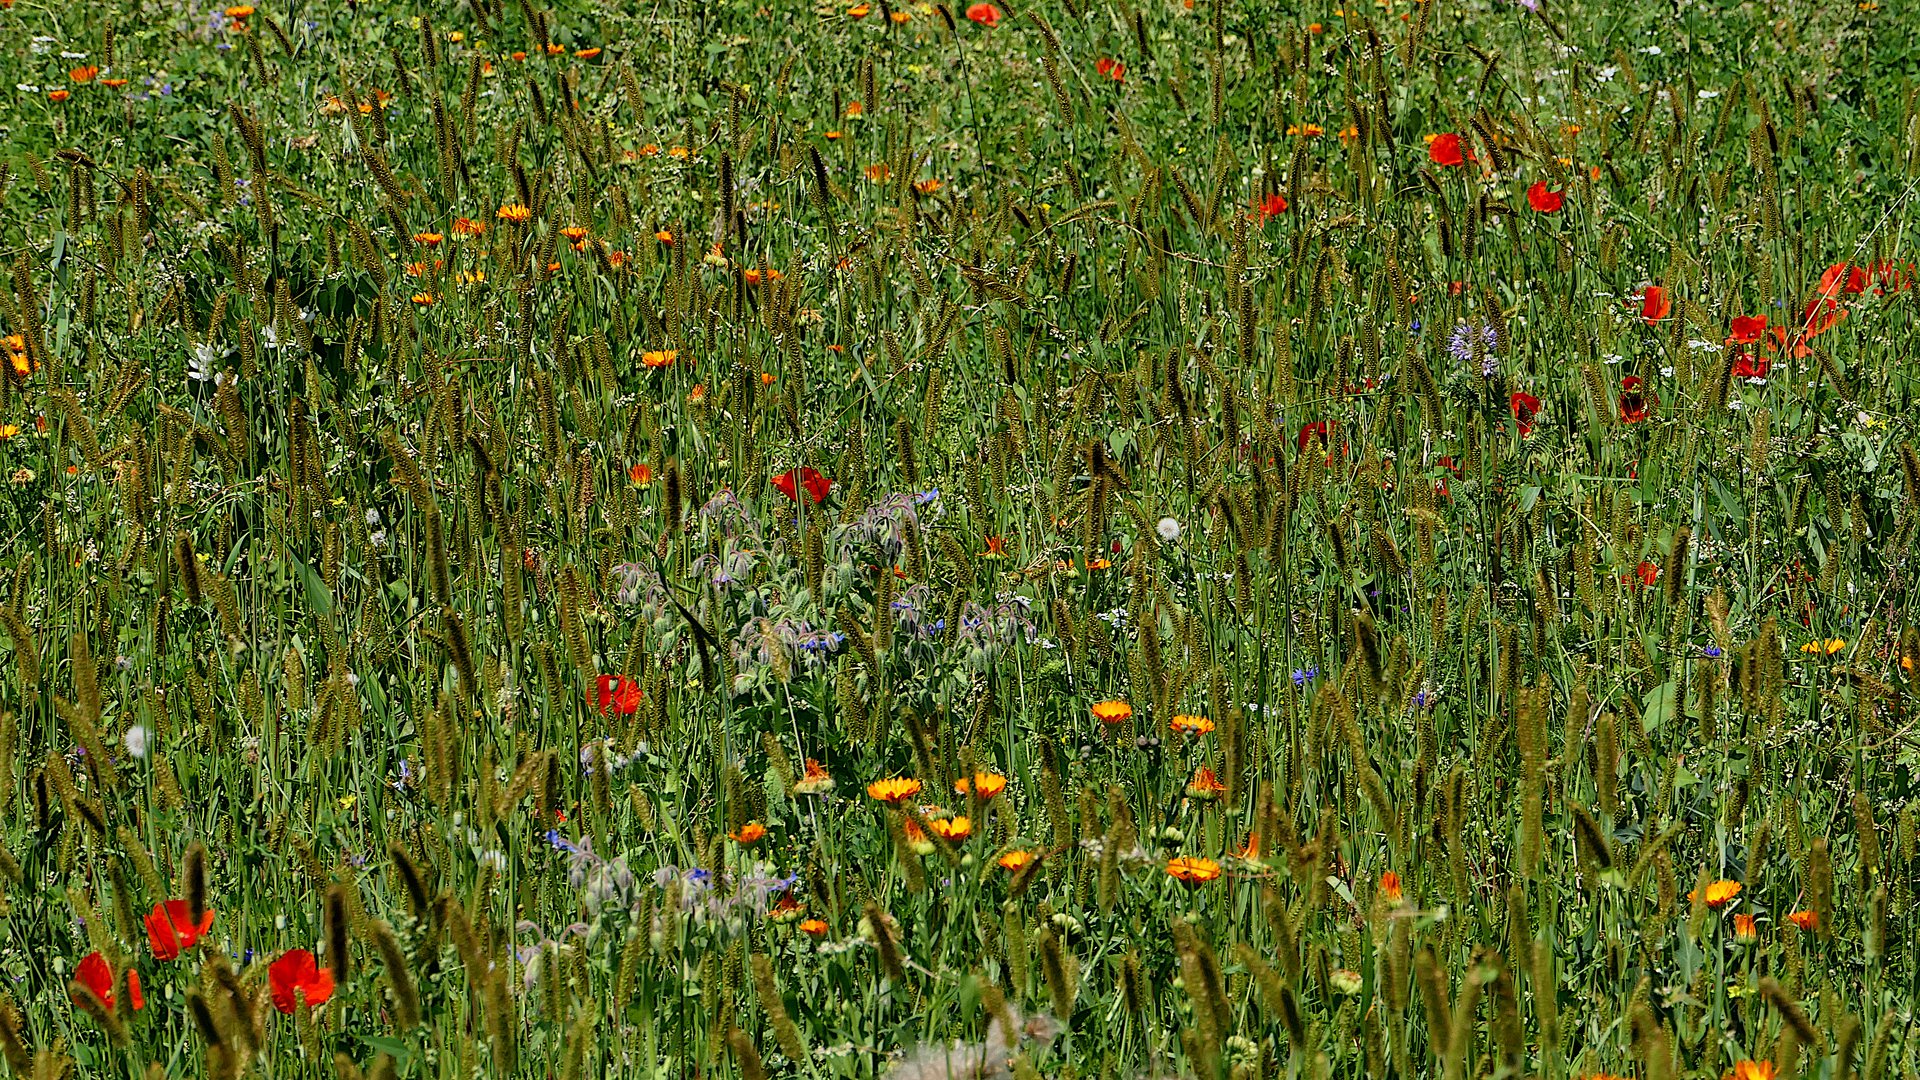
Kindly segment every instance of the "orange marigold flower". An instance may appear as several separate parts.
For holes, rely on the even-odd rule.
[[[1710,908],[1717,910],[1725,907],[1744,889],[1740,882],[1722,879],[1711,882],[1705,887],[1704,896],[1697,896],[1700,890],[1690,890],[1688,897],[1690,902],[1700,899]]]
[[[855,100],[849,103],[844,107],[843,114],[848,117],[854,117],[863,115],[864,111],[864,105],[862,101]]]
[[[648,368],[659,368],[669,366],[674,363],[677,358],[677,350],[655,350],[643,352],[641,357],[643,365]]]
[[[654,234],[656,241],[663,244],[670,245],[674,243],[674,236],[670,231],[663,229],[658,231]]]
[[[945,186],[941,180],[933,178],[916,181],[913,186],[916,193],[923,196],[930,196],[941,190]]]
[[[231,19],[246,19],[256,12],[252,5],[237,5],[224,8],[224,14]]]
[[[762,372],[759,377],[760,381],[763,386],[771,386],[777,381],[776,376],[769,372]]]
[[[1114,699],[1096,703],[1091,708],[1093,715],[1101,722],[1109,725],[1122,723],[1131,718],[1134,713],[1129,703],[1123,700]]]
[[[689,149],[683,146],[675,146],[668,150],[668,156],[678,159],[688,159],[691,155]]]
[[[1173,716],[1169,724],[1170,730],[1178,733],[1196,736],[1204,735],[1215,730],[1215,723],[1210,719],[1203,716],[1183,714]]]
[[[600,55],[603,50],[599,47],[590,47],[588,48],[576,50],[575,56],[580,59],[592,59]]]
[[[1004,853],[996,860],[996,864],[1007,871],[1018,872],[1035,864],[1039,859],[1039,854],[1033,851],[1024,849],[1014,849]]]
[[[797,926],[800,931],[816,938],[824,937],[829,931],[828,924],[819,918],[809,918],[801,921]]]
[[[834,785],[831,775],[819,761],[808,757],[804,763],[804,774],[801,780],[794,784],[794,791],[799,794],[820,794],[831,790]]]
[[[570,225],[559,230],[560,235],[572,242],[576,243],[586,238],[590,234],[586,228],[575,225]]]
[[[941,839],[951,842],[963,841],[972,834],[972,823],[967,816],[955,816],[954,817],[928,819],[927,828]]]
[[[871,6],[862,2],[848,9],[847,14],[854,19],[862,19],[871,13]]]
[[[1733,918],[1734,934],[1737,940],[1746,941],[1753,941],[1757,936],[1757,918],[1750,914],[1736,914]]]
[[[1397,904],[1402,900],[1404,895],[1400,878],[1398,874],[1390,869],[1382,873],[1380,881],[1380,893],[1388,903]]]
[[[907,802],[922,790],[922,782],[918,779],[902,777],[893,777],[874,781],[867,786],[867,793],[875,800],[897,805]]]
[[[1223,871],[1217,862],[1201,857],[1184,856],[1170,859],[1164,869],[1169,876],[1182,883],[1191,886],[1207,883],[1218,879]]]
[[[107,87],[116,89],[124,86],[128,84],[129,80],[125,78],[105,78],[100,80],[100,84]]]
[[[838,140],[844,137],[844,132],[837,130],[830,130],[825,133],[825,137],[830,140]]]
[[[884,162],[867,165],[863,169],[863,173],[870,182],[877,184],[886,183],[890,178],[890,167]]]
[[[555,43],[548,43],[545,48],[546,55],[560,55],[565,53],[565,47]]]
[[[1815,931],[1818,927],[1818,915],[1816,911],[1810,910],[1798,910],[1790,913],[1785,917],[1787,921],[1803,931]]]
[[[422,307],[430,306],[435,302],[435,298],[431,293],[425,292],[412,294],[411,301],[416,305]]]
[[[83,84],[92,82],[97,76],[99,71],[98,67],[93,65],[82,65],[69,69],[69,76],[72,82]]]
[[[795,921],[804,913],[804,905],[800,904],[791,892],[786,892],[781,898],[768,912],[768,917],[773,922],[783,924]]]
[[[1210,800],[1224,794],[1227,789],[1210,767],[1202,766],[1196,772],[1186,788],[1186,794],[1191,798]]]
[[[979,553],[980,557],[991,559],[1004,559],[1008,557],[1004,537],[993,536],[986,538],[986,551]]]
[[[487,227],[484,223],[465,217],[457,217],[451,225],[451,230],[455,236],[477,236],[485,233]]]
[[[756,843],[765,837],[768,831],[764,825],[758,822],[748,822],[737,829],[729,832],[728,836],[737,843],[749,846]]]
[[[1724,1080],[1774,1080],[1776,1070],[1772,1061],[1763,1061],[1743,1060],[1736,1063],[1732,1069],[1725,1075]]]
[[[57,89],[49,92],[48,96],[51,101],[58,103],[68,100],[72,93],[65,89]]]
[[[991,799],[1004,791],[1008,782],[1006,777],[998,773],[986,772],[975,772],[972,778],[962,777],[955,781],[954,786],[956,792],[963,795],[973,793],[983,800]]]
[[[1257,832],[1251,832],[1243,846],[1237,850],[1230,853],[1230,857],[1249,863],[1258,863],[1260,859],[1261,847],[1259,836]]]
[[[416,242],[430,247],[440,244],[444,238],[443,234],[427,231],[414,233],[412,239]]]
[[[633,465],[628,471],[630,481],[635,487],[649,487],[653,479],[653,468],[647,463],[641,462]]]
[[[496,216],[501,220],[517,224],[521,224],[530,221],[532,214],[532,210],[523,204],[515,203],[508,203],[501,206],[498,210]]]

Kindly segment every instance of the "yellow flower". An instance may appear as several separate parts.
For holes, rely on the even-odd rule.
[[[1007,787],[1007,778],[1002,774],[986,772],[976,772],[970,780],[964,776],[954,782],[956,792],[963,795],[975,792],[982,800],[992,799]]]
[[[1170,730],[1180,733],[1197,736],[1204,735],[1215,730],[1215,722],[1204,716],[1181,714],[1173,717],[1169,724]]]
[[[942,839],[951,842],[957,842],[965,839],[971,835],[972,823],[966,815],[947,818],[928,819],[927,828]]]
[[[1184,856],[1171,859],[1166,865],[1165,871],[1169,876],[1182,883],[1191,886],[1210,882],[1220,877],[1222,872],[1220,865],[1215,861],[1200,857],[1190,857]]]
[[[531,220],[532,210],[523,204],[515,203],[501,205],[497,212],[497,217],[501,220],[516,224],[523,224]]]
[[[1100,702],[1093,705],[1090,709],[1097,720],[1110,725],[1122,723],[1131,718],[1133,711],[1129,703],[1123,700],[1114,699]]]
[[[1002,868],[1016,873],[1036,863],[1039,857],[1038,853],[1023,849],[1015,849],[1002,854],[995,862]]]
[[[875,800],[896,805],[906,802],[919,793],[923,786],[920,780],[912,778],[894,777],[874,781],[867,786],[868,794]]]
[[[1743,889],[1742,883],[1723,879],[1711,882],[1706,886],[1703,901],[1707,907],[1717,910],[1724,907],[1740,894]],[[1688,898],[1690,902],[1695,900],[1699,890],[1689,891]]]

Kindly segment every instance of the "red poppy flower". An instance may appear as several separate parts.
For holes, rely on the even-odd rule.
[[[1906,290],[1912,284],[1906,270],[1912,269],[1911,264],[1907,264],[1904,268],[1899,264],[1891,260],[1884,260],[1873,264],[1872,272],[1876,285],[1875,290],[1877,294],[1889,290],[1897,292]]]
[[[1668,318],[1671,312],[1672,305],[1666,289],[1661,286],[1653,285],[1646,288],[1642,294],[1641,316],[1644,321],[1650,324]]]
[[[1867,268],[1841,263],[1830,266],[1822,275],[1819,290],[1822,296],[1831,297],[1842,291],[1850,295],[1857,295],[1863,292],[1867,286],[1869,278]]]
[[[310,1009],[319,1007],[329,1000],[334,990],[334,981],[330,971],[317,965],[314,955],[306,949],[295,949],[289,951],[269,965],[268,972],[270,995],[274,1006],[283,1013],[291,1015],[302,1001]]]
[[[1656,583],[1659,573],[1659,567],[1650,561],[1642,560],[1636,568],[1633,574],[1644,587],[1651,587]]]
[[[1846,315],[1846,309],[1835,299],[1823,296],[1812,299],[1802,312],[1800,331],[1809,337],[1823,333],[1843,319]]]
[[[1732,321],[1731,331],[1728,340],[1729,344],[1750,344],[1760,341],[1767,331],[1767,319],[1765,315],[1735,317]]]
[[[1109,58],[1102,58],[1096,61],[1096,70],[1099,75],[1110,78],[1114,81],[1119,82],[1124,80],[1125,63]]]
[[[993,4],[984,2],[971,4],[966,10],[965,14],[967,19],[989,28],[994,28],[1001,17],[1001,11]]]
[[[1461,166],[1466,159],[1459,134],[1445,133],[1436,136],[1429,145],[1429,156],[1434,163],[1443,166]]]
[[[624,716],[631,715],[636,712],[643,695],[639,685],[630,678],[603,673],[596,679],[598,707],[603,716],[612,712]]]
[[[1734,358],[1730,371],[1735,378],[1749,378],[1762,379],[1766,378],[1770,369],[1771,358],[1764,353],[1758,353],[1737,345],[1734,349]]]
[[[197,923],[192,920],[189,903],[183,900],[170,900],[163,903],[157,903],[145,919],[152,953],[157,960],[167,961],[175,959],[184,951],[191,948],[210,931],[216,913],[211,909],[205,910]]]
[[[112,1009],[115,1001],[113,990],[113,975],[109,964],[100,952],[96,951],[87,955],[75,968],[72,983],[89,991],[108,1009]]]
[[[1330,445],[1330,437],[1327,421],[1317,421],[1302,425],[1296,438],[1296,446],[1298,451],[1304,451],[1311,440],[1318,439],[1323,447]]]
[[[799,501],[799,489],[804,488],[810,501],[816,505],[824,501],[831,489],[833,481],[809,466],[795,470],[789,470],[772,478],[773,485],[791,500]]]
[[[1623,423],[1632,424],[1646,420],[1650,413],[1650,403],[1657,403],[1657,398],[1652,398],[1644,391],[1642,379],[1638,376],[1629,375],[1622,379],[1618,405],[1620,417]]]
[[[1532,433],[1535,419],[1541,407],[1541,401],[1533,395],[1516,390],[1510,396],[1510,407],[1522,437]]]
[[[1285,212],[1290,207],[1284,196],[1276,192],[1265,196],[1255,204],[1254,210],[1250,217],[1263,226],[1272,217]]]
[[[1542,213],[1555,213],[1562,209],[1565,191],[1550,191],[1543,181],[1537,181],[1527,189],[1526,195],[1530,206],[1536,211]]]

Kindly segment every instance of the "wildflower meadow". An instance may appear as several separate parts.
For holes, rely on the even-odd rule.
[[[20,1078],[853,1080],[1882,1079],[1920,1075],[1916,543],[1920,543],[1919,15],[1899,2],[1555,0],[660,0],[261,0],[0,1],[0,1058]]]

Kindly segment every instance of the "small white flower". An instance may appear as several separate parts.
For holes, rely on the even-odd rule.
[[[365,519],[367,526],[371,528],[379,525],[380,521],[380,514],[377,508],[368,508],[365,513]]]
[[[126,732],[124,738],[125,747],[130,755],[138,759],[146,759],[149,748],[149,733],[146,727],[139,725],[132,725]]]
[[[1180,522],[1171,517],[1163,517],[1156,525],[1155,530],[1158,536],[1165,542],[1169,543],[1178,542],[1182,529]]]

